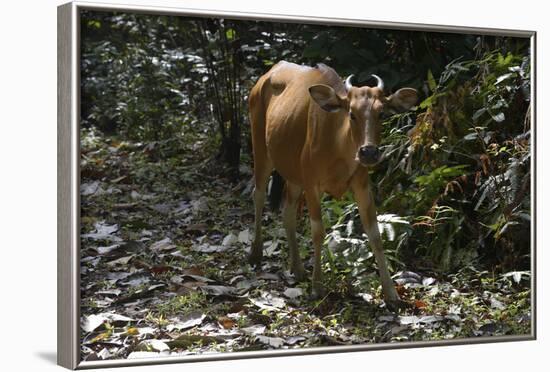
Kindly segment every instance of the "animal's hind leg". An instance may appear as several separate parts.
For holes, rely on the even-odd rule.
[[[283,222],[287,237],[289,249],[289,255],[290,269],[296,279],[300,281],[304,279],[305,275],[304,267],[299,254],[296,238],[296,223],[297,203],[303,190],[299,186],[286,182],[286,196],[283,214]]]
[[[322,220],[320,201],[320,197],[321,195],[319,191],[314,189],[308,190],[306,188],[305,193],[306,201],[310,217],[312,241],[314,249],[314,263],[312,279],[312,294],[313,298],[320,298],[324,292],[322,284],[321,259],[321,250],[325,235],[325,232]]]
[[[272,170],[272,164],[265,158],[261,159],[257,158],[255,158],[254,172],[255,180],[254,197],[255,217],[255,235],[249,258],[249,263],[252,265],[258,266],[261,262],[263,255],[262,223],[263,208],[265,204],[266,190],[267,183]]]

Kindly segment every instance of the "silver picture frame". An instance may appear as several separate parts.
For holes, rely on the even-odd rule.
[[[80,168],[79,164],[80,144],[79,131],[80,109],[80,12],[84,10],[134,12],[147,14],[201,17],[223,17],[246,20],[280,21],[345,26],[454,33],[463,33],[530,38],[531,46],[531,81],[532,155],[536,154],[537,144],[536,91],[536,60],[537,31],[480,28],[453,26],[331,18],[319,18],[302,15],[293,16],[287,15],[206,10],[171,7],[124,5],[74,1],[57,7],[57,41],[58,79],[57,104],[58,110],[57,129],[58,133],[57,174],[57,328],[57,363],[61,366],[72,369],[162,364],[267,357],[389,349],[534,340],[537,334],[536,271],[536,156],[531,165],[532,220],[531,225],[531,290],[532,326],[530,335],[480,337],[468,339],[456,339],[441,341],[425,341],[345,346],[331,346],[286,350],[255,351],[174,357],[162,357],[147,359],[92,361],[81,361],[80,356],[80,209]]]

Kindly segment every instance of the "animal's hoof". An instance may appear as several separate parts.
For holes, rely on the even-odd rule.
[[[263,253],[261,249],[257,249],[253,246],[250,254],[248,258],[248,261],[250,265],[257,267],[260,265],[263,257]]]
[[[385,300],[386,305],[389,310],[396,312],[402,309],[407,309],[412,307],[412,304],[409,303],[398,298],[397,299],[387,300]]]
[[[256,267],[260,266],[262,259],[262,255],[255,255],[251,254],[248,259],[249,264],[252,266]]]

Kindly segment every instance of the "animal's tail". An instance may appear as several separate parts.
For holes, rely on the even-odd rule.
[[[282,201],[285,182],[284,178],[275,170],[272,173],[268,196],[271,209],[275,211],[279,211]]]

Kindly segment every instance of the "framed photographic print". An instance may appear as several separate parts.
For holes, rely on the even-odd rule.
[[[58,7],[58,364],[71,369],[460,344],[535,340],[535,101],[535,32],[257,14],[73,2]]]

